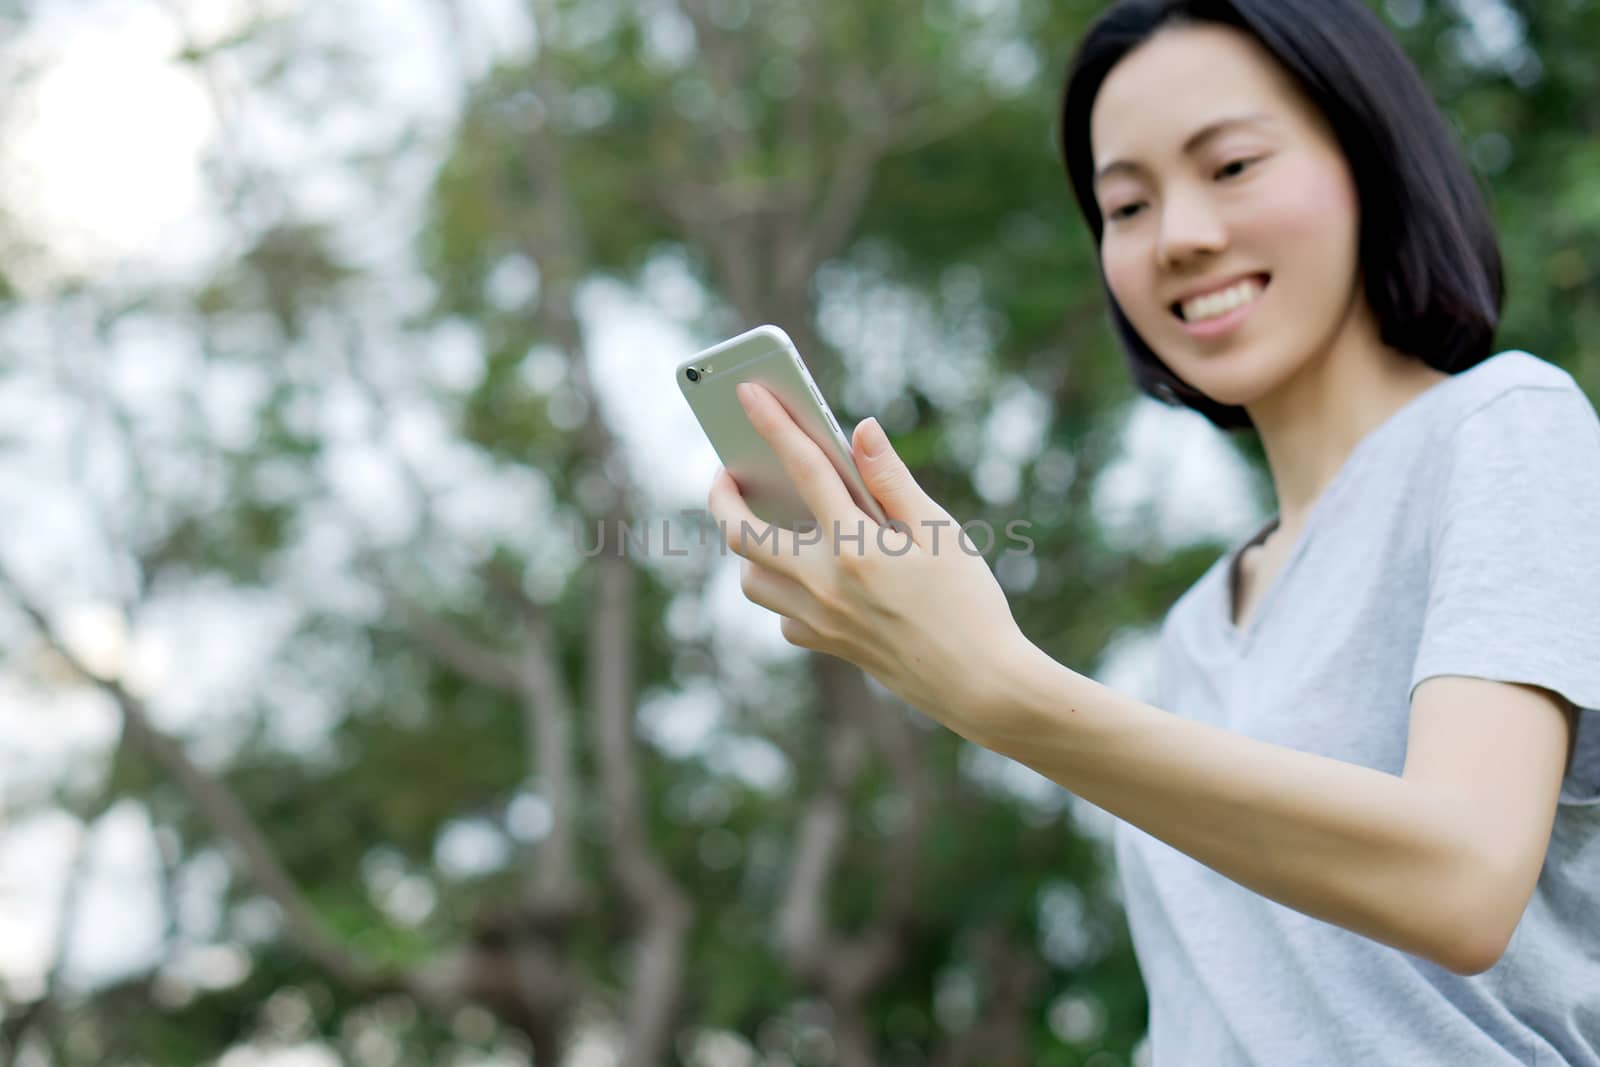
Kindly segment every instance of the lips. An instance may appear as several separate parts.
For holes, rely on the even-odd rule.
[[[1216,285],[1197,291],[1191,291],[1168,305],[1169,312],[1182,322],[1188,323],[1182,312],[1182,305],[1192,299],[1222,293],[1252,279],[1258,282],[1264,292],[1270,282],[1271,275],[1267,271],[1241,275]],[[1257,294],[1257,298],[1262,294]]]

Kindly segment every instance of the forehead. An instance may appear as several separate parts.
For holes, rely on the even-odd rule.
[[[1162,30],[1126,55],[1106,77],[1095,99],[1090,122],[1091,147],[1096,162],[1173,151],[1196,129],[1217,118],[1249,112],[1267,112],[1282,126],[1302,128],[1315,124],[1314,110],[1271,54],[1250,36],[1231,27],[1215,24],[1173,26]]]

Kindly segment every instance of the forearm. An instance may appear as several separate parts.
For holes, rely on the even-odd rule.
[[[1389,773],[1265,742],[1171,714],[1099,684],[1038,653],[1011,675],[1006,713],[988,719],[1008,726],[973,739],[1045,775],[1087,801],[1125,820],[1247,888],[1300,911],[1454,969],[1478,967],[1496,934],[1479,921],[1479,861],[1469,822],[1449,796]]]

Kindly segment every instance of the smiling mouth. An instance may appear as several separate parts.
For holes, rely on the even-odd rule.
[[[1184,308],[1181,301],[1174,301],[1166,307],[1180,322],[1205,322],[1210,318],[1220,318],[1261,299],[1262,293],[1266,293],[1267,287],[1272,280],[1272,275],[1262,272],[1262,274],[1253,274],[1239,280],[1223,290],[1218,290],[1218,294],[1224,293],[1248,282],[1258,282],[1262,289],[1242,304],[1237,304],[1207,317],[1194,320],[1184,317]]]

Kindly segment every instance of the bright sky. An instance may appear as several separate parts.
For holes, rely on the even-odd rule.
[[[5,61],[37,66],[38,81],[4,113],[7,150],[0,158],[0,203],[44,251],[24,279],[43,293],[57,278],[190,277],[226,252],[236,235],[210,195],[203,164],[271,163],[303,214],[349,223],[358,247],[376,263],[396,262],[396,317],[421,293],[394,244],[428,176],[425,151],[405,197],[375,208],[341,161],[416,117],[433,138],[445,133],[456,106],[454,70],[437,4],[422,0],[355,0],[342,4],[189,0],[181,4],[193,40],[217,41],[240,28],[244,11],[261,8],[290,17],[304,39],[361,48],[380,88],[376,106],[327,106],[314,126],[232,98],[227,64],[218,73],[231,133],[225,142],[205,86],[171,59],[185,37],[159,0],[49,0],[26,37],[8,44]],[[34,590],[49,590],[68,640],[97,668],[148,694],[156,721],[187,738],[199,761],[227,759],[241,708],[253,692],[278,696],[274,728],[285,746],[314,752],[337,706],[337,682],[286,680],[267,670],[295,625],[298,596],[371,608],[349,577],[346,517],[329,515],[295,554],[294,586],[275,598],[203,583],[155,601],[134,632],[104,597],[114,585],[81,484],[86,468],[113,503],[132,492],[115,438],[86,429],[86,412],[53,384],[48,370],[94,358],[126,405],[152,422],[190,418],[180,401],[197,382],[207,432],[242,444],[266,385],[244,369],[204,367],[193,338],[153,320],[119,334],[106,349],[56,351],[49,322],[25,309],[4,326],[19,362],[0,382],[0,423],[18,442],[0,456],[0,514],[27,517],[0,530],[0,554]],[[61,887],[80,847],[87,876],[68,942],[65,979],[80,990],[147,967],[159,951],[158,842],[141,807],[121,802],[87,829],[62,811],[30,803],[61,781],[93,785],[116,731],[113,711],[91,693],[62,689],[50,659],[33,646],[0,675],[0,980],[14,997],[36,994],[58,934]],[[677,259],[660,257],[636,290],[602,282],[581,296],[603,402],[661,516],[700,506],[718,461],[664,372],[713,339],[688,329],[707,298]],[[308,413],[335,443],[326,475],[380,536],[401,536],[409,523],[393,455],[415,457],[438,479],[460,486],[443,507],[445,526],[469,545],[487,529],[528,538],[528,513],[505,507],[507,497],[536,501],[542,489],[521,472],[498,469],[458,442],[422,392],[402,396],[386,440],[375,437],[359,394],[330,388],[325,410]],[[1204,536],[1237,537],[1259,522],[1245,467],[1201,418],[1140,401],[1129,414],[1125,457],[1096,489],[1096,514],[1127,543],[1155,548]],[[916,298],[838,273],[824,289],[823,329],[858,370],[852,405],[869,411],[914,375],[962,357],[983,373],[983,336],[942,336]],[[230,875],[218,855],[202,855],[181,871],[182,929],[190,944],[168,976],[192,987],[235,982],[249,963],[237,930],[222,930],[217,900]],[[708,694],[685,693],[647,705],[642,729],[663,750],[701,753],[712,768],[776,784],[785,770],[769,745],[723,732]],[[1011,389],[977,441],[980,487],[997,507],[1015,497],[1017,464],[1036,452],[1046,426],[1038,396]],[[755,682],[765,662],[791,655],[772,616],[745,603],[731,558],[712,580],[707,611],[720,640],[745,650]],[[465,875],[503,861],[512,837],[542,833],[541,801],[530,794],[514,805],[507,827],[465,819],[440,834],[438,860]],[[469,70],[531,41],[519,0],[461,2]],[[481,368],[482,350],[472,329],[457,323],[427,339],[420,384],[469,383]],[[376,851],[369,868],[373,897],[397,922],[427,914],[433,888]],[[1064,802],[1060,789],[1021,766],[974,749],[965,772],[1049,811]],[[1132,635],[1111,649],[1096,676],[1117,688],[1145,693],[1152,649],[1149,635]],[[336,1061],[319,1045],[229,1052],[220,1067],[317,1067]],[[491,284],[510,302],[526,298],[537,271],[509,261]],[[153,464],[162,484],[180,484],[204,474],[180,448]],[[601,1067],[615,1060],[600,1029],[573,1056],[574,1067]],[[546,388],[560,388],[558,366],[531,358],[528,372]],[[706,1063],[740,1063],[739,1052],[710,1035]],[[957,399],[970,372],[922,382]],[[0,643],[14,649],[27,630],[0,616]],[[954,271],[949,287],[975,284]]]
[[[12,44],[11,54],[42,69],[38,81],[15,102],[6,134],[8,148],[0,160],[5,202],[28,206],[17,218],[30,237],[48,244],[56,268],[73,272],[91,270],[150,247],[163,229],[191,218],[200,196],[199,155],[213,132],[212,114],[193,77],[165,60],[178,40],[175,26],[155,6],[91,4],[92,14],[70,12],[60,3],[50,5],[23,41]]]

